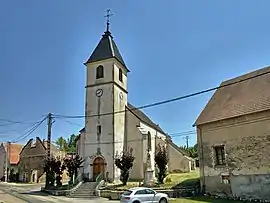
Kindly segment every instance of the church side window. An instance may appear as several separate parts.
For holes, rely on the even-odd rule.
[[[123,81],[123,76],[122,69],[119,68],[119,81],[123,82],[121,81]]]
[[[104,67],[101,65],[97,67],[96,70],[96,79],[99,79],[104,77]]]
[[[148,150],[151,151],[152,146],[151,143],[152,145],[151,139],[152,141],[150,132],[148,132]]]
[[[101,125],[98,125],[97,128],[97,134],[101,134]]]

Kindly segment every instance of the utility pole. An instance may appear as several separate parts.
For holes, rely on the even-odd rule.
[[[185,137],[186,141],[186,147],[189,148],[189,139],[190,137],[188,135]]]
[[[53,124],[52,119],[52,115],[50,112],[48,115],[48,127],[47,142],[47,156],[49,159],[50,155],[50,148],[51,140],[51,136],[52,122]]]
[[[53,122],[52,115],[50,112],[47,117],[48,121],[48,126],[47,141],[47,159],[51,158],[50,157],[50,153],[51,137],[51,131]],[[46,175],[46,181],[45,188],[47,188],[49,183],[48,174],[47,172]]]
[[[8,165],[9,160],[10,150],[10,142],[7,142],[6,151],[6,157],[5,172],[5,182],[8,182],[8,167],[9,163]]]

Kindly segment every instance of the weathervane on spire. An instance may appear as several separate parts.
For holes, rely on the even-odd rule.
[[[107,26],[107,30],[105,31],[109,32],[110,18],[110,16],[114,15],[111,13],[110,14],[111,10],[109,9],[107,9],[106,13],[107,11],[107,15],[103,16],[107,18],[107,24],[106,22]]]

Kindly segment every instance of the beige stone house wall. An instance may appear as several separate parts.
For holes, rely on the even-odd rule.
[[[191,159],[193,158],[188,157],[180,152],[178,149],[171,144],[169,143],[167,148],[168,152],[169,161],[168,164],[168,172],[171,173],[176,173],[174,172],[181,173],[185,173],[190,172],[193,170],[195,170],[194,165],[195,167],[195,160]]]
[[[200,162],[201,186],[205,185],[205,191],[208,193],[238,197],[253,198],[265,198],[270,199],[270,177],[269,173],[270,169],[270,111],[263,111],[265,112],[251,114],[204,125],[197,126],[198,143]],[[225,155],[226,165],[216,165],[214,147],[220,145],[224,145],[225,151]],[[229,182],[225,181],[224,178],[228,178]]]
[[[24,182],[45,182],[46,175],[44,172],[43,168],[47,155],[47,151],[42,142],[38,137],[35,142],[33,139],[29,140],[22,150],[20,156],[20,161],[18,165],[18,166],[20,173],[20,180]],[[58,150],[55,147],[51,149],[51,156],[62,159],[65,157],[65,153]],[[64,172],[63,177],[63,181],[67,181],[68,177],[66,172]]]
[[[5,175],[6,158],[6,151],[3,143],[1,143],[0,148],[0,178],[4,177]]]

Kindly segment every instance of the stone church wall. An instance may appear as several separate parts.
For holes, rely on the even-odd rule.
[[[130,172],[130,179],[135,180],[141,180],[144,178],[143,173],[143,161],[142,163],[143,156],[141,135],[137,126],[139,126],[140,122],[138,118],[133,115],[130,111],[126,111],[126,122],[127,120],[126,126],[125,147],[127,149],[133,149],[133,154],[135,158],[134,162],[133,167]]]

